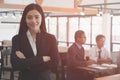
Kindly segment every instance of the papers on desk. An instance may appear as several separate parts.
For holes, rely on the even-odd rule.
[[[89,65],[89,67],[99,69],[108,69],[105,67],[100,66],[102,65],[95,64],[91,64],[93,65]]]
[[[115,64],[100,64],[102,65],[96,64],[91,64],[93,65],[89,65],[89,67],[99,69],[108,69],[117,68],[117,65]]]
[[[101,64],[101,66],[106,67],[117,68],[117,65],[115,64]]]

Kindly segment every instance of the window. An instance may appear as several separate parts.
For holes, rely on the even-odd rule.
[[[113,51],[119,51],[120,49],[120,30],[119,32],[120,28],[120,16],[115,16],[113,17],[112,28],[112,47]]]
[[[18,33],[19,25],[17,24],[0,24],[0,41],[5,40],[12,40],[12,37]]]
[[[52,34],[56,36],[57,36],[57,18],[55,17],[49,17],[51,18],[46,18],[46,23],[47,31]]]
[[[58,36],[59,46],[68,46],[66,45],[67,39],[67,17],[59,17],[58,20]]]
[[[69,19],[69,27],[68,25],[69,29],[69,42],[74,42],[74,35],[76,31],[77,31],[79,26],[78,25],[78,20],[79,22],[78,17],[72,17],[70,18]]]
[[[103,20],[102,22],[102,17],[98,16],[100,17],[97,16],[93,16],[95,17],[92,17],[92,44],[96,44],[96,40],[95,40],[97,35],[100,34],[102,34],[102,24]]]
[[[91,32],[91,17],[81,17],[80,20],[80,25],[79,29],[84,31],[86,35],[86,44],[90,44],[90,42],[91,38],[90,40]],[[90,47],[90,45],[84,45],[85,49],[89,49]]]

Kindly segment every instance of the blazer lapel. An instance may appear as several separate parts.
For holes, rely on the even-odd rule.
[[[77,58],[78,56],[80,59],[84,59],[84,48],[82,46],[81,49],[78,48],[76,44],[74,44],[76,51]]]
[[[36,48],[37,48],[37,53],[40,53],[40,51],[42,47],[41,47],[42,42],[41,41],[43,40],[41,39],[42,35],[39,33],[36,35]],[[38,54],[37,54],[38,55]],[[40,54],[39,55],[40,55]]]
[[[34,55],[34,54],[31,46],[26,34],[22,34],[24,35],[21,35],[19,39],[21,40],[20,44],[22,49],[20,50],[23,50],[24,55],[27,57],[35,56]]]

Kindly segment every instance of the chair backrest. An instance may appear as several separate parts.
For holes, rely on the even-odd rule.
[[[11,66],[10,57],[11,52],[11,48],[6,48],[8,49],[3,49],[2,52],[3,64],[5,66]]]
[[[12,67],[10,58],[11,56],[11,49],[13,49],[9,46],[10,47],[4,48],[3,49],[1,52],[2,56],[1,60],[2,58],[2,64],[1,73],[5,74],[4,73],[5,71],[10,72],[10,78],[8,79],[13,80],[14,80],[14,74],[13,67]]]
[[[8,40],[3,40],[2,42],[2,46],[3,46],[7,47],[12,46],[12,41]]]
[[[3,66],[11,66],[10,59],[11,50],[12,42],[9,40],[3,40],[2,42],[2,46],[3,48],[1,52],[3,54],[1,55],[3,60]]]

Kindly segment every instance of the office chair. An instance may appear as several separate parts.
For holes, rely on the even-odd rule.
[[[5,71],[9,71],[11,75],[12,67],[10,63],[10,53],[11,53],[7,48],[6,49],[4,49],[1,51],[1,55],[2,57],[1,58],[2,58],[2,67],[1,67],[2,69],[1,69],[2,70],[1,73],[4,75],[4,73]],[[13,80],[10,78],[10,80]],[[11,76],[10,76],[11,77]]]
[[[14,80],[14,71],[11,65],[10,59],[11,55],[10,56],[12,47],[10,46],[12,46],[12,42],[9,40],[4,40],[1,42],[2,46],[0,46],[1,56],[0,62],[1,62],[0,76],[0,80],[1,80],[2,75],[3,73],[3,76],[5,71],[10,72],[10,78],[8,79],[13,80]]]

